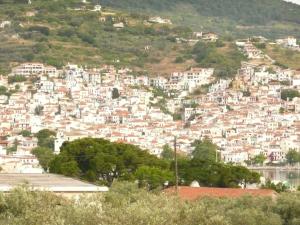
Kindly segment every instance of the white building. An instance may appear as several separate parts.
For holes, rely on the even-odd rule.
[[[102,6],[100,5],[95,5],[93,11],[100,12],[101,12]]]
[[[44,74],[42,75],[56,76],[57,74],[57,70],[55,67],[49,66],[45,66],[44,64],[40,63],[24,63],[12,69],[12,75],[30,76],[31,75],[39,75]]]
[[[202,85],[209,84],[212,80],[212,76],[214,72],[214,68],[191,68],[190,70],[182,72],[174,72],[171,76],[169,82],[171,84],[175,84],[174,88],[175,87],[176,87],[182,90],[189,90],[190,92],[195,88]]]
[[[172,24],[171,20],[169,19],[164,19],[158,16],[154,17],[152,17],[147,21],[151,23],[166,24]]]
[[[5,28],[6,26],[10,26],[11,25],[11,21],[4,21],[0,23],[0,28]]]

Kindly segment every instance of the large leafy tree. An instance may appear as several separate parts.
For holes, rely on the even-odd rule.
[[[121,143],[115,143],[102,139],[85,138],[82,139],[64,143],[61,149],[60,154],[55,157],[50,166],[50,171],[56,173],[72,176],[78,176],[93,182],[99,181],[108,185],[111,185],[115,179],[134,180],[134,174],[140,166],[145,166],[154,167],[162,169],[168,169],[168,163],[135,146]],[[72,170],[70,172],[70,162],[72,166]]]
[[[38,147],[34,149],[33,148],[32,152],[38,159],[40,164],[46,172],[49,168],[49,166],[50,162],[54,159],[54,154],[52,149],[44,147]]]
[[[167,144],[163,146],[163,150],[161,154],[161,157],[164,159],[169,160],[173,160],[174,158],[174,152],[172,148]]]
[[[54,137],[55,139],[56,132],[46,129],[42,129],[44,130],[41,130],[37,133],[35,135],[38,139],[38,146],[47,148],[54,149]]]
[[[180,178],[183,184],[188,185],[194,180],[198,181],[201,185],[211,187],[234,187],[245,186],[250,183],[259,183],[259,174],[251,171],[244,167],[240,166],[236,166],[228,164],[225,164],[218,162],[204,160],[200,158],[194,158],[190,160],[188,159],[180,159],[178,163],[179,172]]]
[[[199,140],[194,141],[193,145],[194,149],[192,153],[192,157],[196,159],[200,159],[206,161],[216,161],[217,149],[218,148],[217,145],[213,144],[209,139],[204,139],[203,141]]]
[[[293,165],[298,162],[300,162],[300,153],[298,151],[294,150],[289,150],[287,154],[286,153],[286,158],[287,162],[291,165]]]
[[[174,176],[172,172],[168,170],[163,170],[159,168],[146,166],[143,166],[138,168],[135,174],[135,176],[138,181],[139,186],[141,187],[145,187],[148,189],[154,189],[159,187],[165,183],[166,182],[170,182],[174,181]]]

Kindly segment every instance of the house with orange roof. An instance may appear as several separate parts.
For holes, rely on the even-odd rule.
[[[272,199],[276,198],[277,197],[277,193],[275,191],[267,189],[249,189],[227,188],[217,188],[203,187],[199,187],[179,186],[177,194],[174,187],[171,187],[164,190],[164,193],[168,194],[177,195],[183,200],[196,200],[207,197],[218,198],[239,198],[244,196],[261,197],[268,197]]]

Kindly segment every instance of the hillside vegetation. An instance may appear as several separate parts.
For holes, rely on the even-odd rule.
[[[300,21],[300,6],[282,1],[283,0],[246,0],[248,1],[235,0],[154,0],[150,1],[146,0],[105,0],[101,1],[107,6],[111,6],[128,10],[146,12],[152,14],[162,14],[170,17],[175,21],[185,25],[190,25],[197,28],[203,28],[241,35],[257,34],[262,33],[269,37],[287,34],[283,31],[287,31],[292,34],[296,34],[300,35],[299,25]]]
[[[0,30],[0,73],[8,74],[11,67],[21,62],[32,61],[42,62],[60,68],[69,62],[90,66],[98,66],[102,64],[111,64],[118,67],[129,66],[137,71],[155,75],[159,74],[164,75],[177,71],[182,71],[194,66],[213,67],[217,69],[217,75],[226,76],[233,76],[240,64],[241,60],[245,60],[230,41],[218,45],[202,42],[194,46],[184,43],[176,43],[176,37],[185,38],[194,38],[192,30],[188,26],[150,24],[144,22],[150,17],[146,15],[106,8],[102,13],[93,11],[94,3],[83,4],[78,0],[68,0],[46,1],[36,0],[29,6],[25,0],[15,0],[14,2],[2,0],[0,4],[0,21],[9,20],[12,24]],[[124,24],[124,29],[117,29],[112,25],[120,22]]]
[[[188,202],[182,201],[174,196],[168,196],[160,192],[156,193],[147,192],[137,188],[135,184],[123,183],[115,183],[113,187],[108,193],[89,196],[82,196],[78,201],[64,199],[50,193],[42,192],[31,192],[27,189],[21,188],[16,189],[10,194],[0,195],[1,203],[0,220],[0,224],[11,225],[89,225],[172,225],[247,225],[295,225],[299,224],[300,218],[300,197],[299,193],[288,193],[280,194],[277,199],[272,201],[270,198],[260,198],[246,197],[235,199],[211,199],[207,198],[196,201]]]
[[[141,15],[129,14],[125,12],[108,9],[103,13],[91,11],[94,5],[90,4],[81,4],[79,0],[75,1],[65,1],[61,0],[55,1],[35,1],[30,5],[24,3],[25,1],[14,1],[18,3],[13,3],[10,1],[0,1],[0,21],[9,20],[12,24],[0,30],[0,71],[7,73],[11,66],[20,62],[31,61],[40,61],[55,66],[59,68],[69,62],[92,66],[108,63],[120,67],[129,65],[135,68],[143,69],[146,63],[151,64],[158,63],[163,59],[168,56],[168,51],[176,45],[173,36],[185,36],[187,31],[191,34],[191,31],[174,26],[144,25],[144,20],[148,18]],[[113,24],[124,22],[125,27],[119,30],[113,27]],[[83,10],[74,10],[82,7],[86,8]],[[175,50],[175,56],[180,53]]]

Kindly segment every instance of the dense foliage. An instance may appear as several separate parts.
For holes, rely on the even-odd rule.
[[[92,66],[107,63],[119,66],[129,65],[133,66],[142,67],[147,63],[158,62],[167,54],[166,49],[172,49],[175,43],[167,39],[174,35],[181,35],[181,30],[175,27],[150,25],[146,27],[143,23],[145,18],[117,11],[107,11],[111,14],[102,16],[99,12],[92,12],[93,4],[83,4],[78,0],[66,0],[48,1],[34,0],[30,6],[25,0],[13,5],[10,1],[2,1],[0,9],[0,21],[5,20],[12,21],[12,25],[0,30],[0,72],[9,72],[8,65],[12,62],[38,61],[61,68],[67,62],[81,63]],[[125,25],[124,29],[118,30],[113,27],[113,23],[123,22]],[[145,46],[151,46],[151,51],[145,51]],[[85,6],[86,10],[73,10]],[[105,19],[100,21],[100,17]]]
[[[292,149],[288,151],[286,155],[286,160],[288,164],[293,165],[300,162],[300,152],[296,150]]]
[[[196,201],[189,202],[181,201],[174,196],[168,196],[162,193],[151,193],[138,188],[133,184],[120,183],[114,185],[112,189],[107,193],[103,194],[96,194],[92,196],[83,196],[78,200],[74,201],[61,198],[50,193],[42,192],[30,192],[22,187],[15,190],[10,194],[0,196],[1,201],[0,222],[1,225],[106,225],[175,225],[197,225],[201,224],[210,225],[295,225],[299,224],[300,218],[300,193],[285,193],[278,195],[278,199],[245,197],[237,199],[213,199],[207,198]]]
[[[39,161],[39,163],[45,171],[48,171],[50,162],[54,159],[54,154],[52,149],[45,147],[37,147],[32,150],[32,154],[34,154],[37,158]]]
[[[300,15],[300,7],[295,5],[289,4],[280,0],[250,0],[246,1],[236,0],[214,0],[213,2],[210,0],[155,0],[150,1],[146,0],[113,0],[115,1],[107,0],[102,0],[105,5],[124,8],[130,10],[138,10],[136,9],[147,11],[153,10],[154,11],[167,11],[169,10],[174,11],[178,7],[183,7],[182,3],[191,6],[198,15],[207,16],[222,17],[248,24],[264,24],[273,21],[291,21],[296,23],[300,23],[299,13]]]
[[[194,57],[196,62],[202,67],[211,67],[216,69],[216,75],[220,77],[231,77],[235,75],[237,70],[241,67],[241,62],[246,59],[240,51],[234,45],[226,46],[226,48],[221,48],[215,43],[211,43],[199,42],[193,47],[192,53]]]
[[[37,133],[35,135],[38,139],[38,146],[41,147],[48,148],[54,150],[54,141],[56,134],[56,132],[46,129],[42,129],[44,130],[41,130]]]
[[[148,166],[143,169],[151,168],[168,169],[168,163],[163,160],[161,160],[145,151],[144,151],[137,147],[132,145],[120,143],[113,143],[103,139],[83,138],[85,139],[76,140],[72,142],[65,142],[61,148],[61,151],[59,155],[55,157],[50,166],[50,170],[51,172],[63,174],[69,176],[77,176],[93,182],[100,181],[110,186],[115,179],[132,180],[134,179],[134,175],[141,166]],[[139,171],[137,177],[141,177]]]
[[[151,155],[146,151],[141,150],[139,147],[128,144],[119,143],[115,143],[102,139],[85,138],[69,142],[65,142],[61,148],[61,152],[50,163],[50,172],[62,174],[69,176],[78,177],[93,182],[98,182],[110,185],[116,180],[124,180],[133,181],[137,180],[140,186],[150,189],[154,189],[163,186],[167,181],[170,186],[174,183],[174,165],[172,160],[171,153],[165,154],[164,159]],[[227,165],[220,162],[215,162],[216,152],[216,147],[208,140],[194,142],[195,150],[192,158],[186,157],[179,157],[179,180],[181,185],[188,185],[195,180],[205,186],[228,187],[238,187],[247,183],[255,183],[259,182],[259,174],[249,171],[246,167]],[[166,146],[165,150],[170,151]]]
[[[286,101],[288,100],[290,101],[294,99],[292,98],[299,97],[300,97],[300,92],[299,94],[298,90],[294,89],[285,89],[281,91],[281,98]]]

